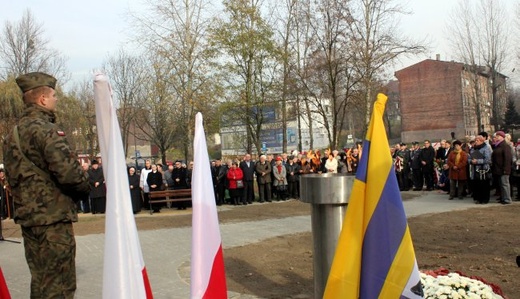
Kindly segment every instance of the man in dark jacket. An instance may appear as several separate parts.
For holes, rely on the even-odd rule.
[[[296,163],[296,159],[292,156],[290,156],[287,164],[285,165],[286,169],[287,178],[288,186],[288,196],[291,198],[298,198],[298,192],[297,187],[298,189],[299,172],[301,167]]]
[[[230,168],[231,160],[227,160],[229,161],[225,163],[221,163],[221,166],[217,174],[217,192],[218,194],[217,205],[221,205],[226,203],[226,189],[228,188],[228,184],[227,175],[229,168]]]
[[[215,165],[212,166],[211,169],[212,178],[214,190],[215,200],[217,205],[221,205],[222,203],[220,200],[220,196],[218,186],[218,178],[220,171],[221,168],[223,167],[220,159],[216,159],[215,161]]]
[[[56,79],[48,74],[37,72],[19,76],[16,81],[22,92],[25,108],[21,119],[4,141],[3,151],[5,168],[13,199],[15,212],[14,221],[21,226],[26,258],[31,274],[31,298],[73,298],[76,288],[75,252],[76,247],[72,223],[78,220],[76,202],[88,195],[90,186],[76,156],[70,148],[63,131],[55,124],[57,99],[55,89]]]
[[[422,172],[422,166],[420,158],[421,149],[418,142],[414,140],[413,144],[413,148],[410,154],[411,160],[411,166],[413,186],[413,190],[416,191],[422,191],[424,180]]]
[[[255,165],[255,169],[257,177],[257,180],[259,188],[259,202],[265,202],[263,201],[271,202],[271,186],[272,178],[271,180],[272,167],[270,163],[266,159],[266,155],[261,155],[259,161]]]
[[[492,154],[492,162],[491,166],[492,174],[499,178],[501,194],[500,203],[505,204],[510,204],[511,202],[509,179],[509,175],[511,174],[512,162],[512,151],[511,146],[506,143],[505,138],[505,133],[502,131],[497,131],[495,134],[494,148]]]
[[[401,170],[397,172],[398,183],[399,185],[400,191],[408,191],[410,187],[409,185],[410,163],[411,155],[410,151],[405,143],[400,143],[400,148],[396,153],[396,157],[398,157],[402,166]]]
[[[254,181],[255,163],[251,159],[251,154],[246,154],[243,161],[241,162],[239,166],[243,173],[244,190],[243,194],[242,203],[245,204],[252,204],[254,197]]]
[[[424,147],[421,151],[420,155],[420,159],[422,166],[422,171],[427,191],[432,191],[434,188],[434,167],[435,149],[431,145],[430,140],[424,140]]]

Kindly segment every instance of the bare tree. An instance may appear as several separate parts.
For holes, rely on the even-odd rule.
[[[49,42],[44,36],[43,24],[37,23],[31,12],[28,10],[24,12],[21,21],[13,23],[6,20],[0,39],[0,59],[6,67],[2,70],[2,74],[5,79],[9,75],[17,76],[28,72],[41,71],[51,73],[63,83],[69,79],[69,75],[66,70],[65,59],[58,51],[49,47]]]
[[[218,80],[212,67],[212,60],[214,52],[207,39],[207,31],[210,25],[209,11],[205,0],[157,0],[149,2],[149,15],[137,19],[139,24],[140,40],[144,40],[147,51],[154,53],[162,58],[160,63],[167,63],[170,72],[162,74],[167,82],[178,104],[174,106],[165,108],[169,110],[174,109],[177,117],[176,123],[185,129],[178,131],[179,136],[178,141],[186,160],[190,157],[192,150],[192,142],[194,130],[194,119],[197,112],[209,112],[219,94],[214,94],[218,89],[217,85]],[[212,119],[208,114],[205,123]]]
[[[483,0],[475,1],[461,0],[451,14],[447,28],[450,33],[450,41],[460,60],[467,64],[466,69],[472,73],[471,82],[473,87],[469,97],[469,101],[478,123],[478,130],[482,130],[485,124],[481,123],[484,118],[486,100],[484,90],[489,87],[491,92],[492,122],[495,130],[499,129],[503,120],[502,113],[505,109],[505,94],[500,94],[500,90],[505,90],[505,79],[499,74],[503,69],[508,58],[509,24],[507,12],[502,2],[498,0]],[[489,86],[481,83],[483,76],[488,78]]]
[[[140,98],[137,104],[137,109],[134,116],[136,126],[145,138],[158,147],[161,155],[162,163],[166,165],[166,152],[174,147],[175,144],[179,144],[180,131],[185,130],[185,124],[179,122],[181,111],[175,108],[180,106],[180,100],[169,83],[169,75],[171,72],[171,66],[160,57],[150,53],[150,57],[148,57],[149,64],[147,77],[148,79],[144,85],[144,97]]]
[[[364,94],[365,122],[365,126],[369,124],[371,107],[373,100],[373,89],[378,87],[381,76],[386,67],[390,65],[398,56],[409,54],[416,54],[421,52],[425,49],[421,41],[416,41],[399,34],[399,15],[407,13],[403,4],[398,4],[393,0],[354,0],[350,2],[351,4],[351,13],[353,20],[350,27],[352,44],[351,44],[355,62],[354,67],[361,79]]]
[[[503,124],[505,108],[507,102],[505,93],[499,95],[499,90],[505,90],[505,79],[498,73],[502,72],[508,58],[510,33],[508,29],[510,24],[508,16],[504,6],[499,0],[480,0],[479,11],[483,18],[483,29],[480,46],[484,62],[490,73],[490,85],[492,92],[492,100],[493,122],[495,130],[498,130]]]
[[[70,142],[78,152],[88,154],[90,159],[94,159],[100,153],[96,126],[95,105],[93,90],[93,82],[90,80],[86,80],[75,85],[62,101],[58,102],[60,106],[58,119],[64,127],[64,129],[69,135]]]
[[[295,17],[294,29],[292,33],[294,41],[294,47],[295,57],[293,78],[294,76],[295,93],[293,94],[296,98],[296,107],[298,123],[298,150],[303,152],[303,147],[302,120],[309,130],[309,144],[305,144],[311,149],[314,148],[313,123],[309,99],[311,95],[306,87],[311,74],[309,66],[309,54],[311,51],[311,45],[315,44],[315,37],[311,20],[312,12],[311,0],[304,1],[298,1],[296,6],[293,12]]]
[[[117,102],[118,112],[118,116],[125,153],[128,153],[130,129],[131,125],[135,121],[134,117],[137,110],[137,106],[139,99],[144,97],[143,87],[145,83],[146,72],[145,74],[146,67],[141,56],[133,56],[121,49],[116,55],[110,56],[104,64],[104,68],[109,76],[112,88],[115,94],[115,98]]]
[[[475,15],[475,10],[470,1],[460,1],[454,11],[451,12],[446,32],[450,32],[449,39],[459,58],[463,62],[467,65],[467,70],[471,75],[467,77],[471,82],[471,87],[468,92],[467,98],[468,106],[474,114],[477,122],[477,131],[484,129],[483,121],[484,119],[485,105],[487,101],[483,96],[483,87],[479,79],[482,69],[480,69],[480,56],[478,27],[476,23],[478,19]]]
[[[352,18],[347,5],[350,1],[323,0],[314,2],[309,1],[301,3],[297,25],[299,45],[297,52],[303,51],[305,56],[298,56],[297,78],[305,92],[306,105],[307,109],[306,113],[308,117],[314,113],[321,115],[319,119],[311,118],[308,123],[313,131],[313,123],[320,124],[326,131],[330,147],[337,148],[340,143],[340,137],[346,126],[348,108],[352,103],[352,95],[359,82],[359,78],[353,70],[353,56],[350,51],[351,43],[351,37],[349,33],[349,28]]]
[[[277,13],[277,23],[281,25],[279,26],[275,23],[274,28],[280,28],[277,30],[281,51],[281,59],[282,65],[281,74],[282,78],[281,89],[281,106],[282,138],[282,152],[286,153],[288,142],[287,137],[288,107],[287,105],[290,98],[296,103],[294,95],[295,88],[294,83],[294,73],[293,69],[295,65],[294,58],[295,42],[294,35],[296,24],[298,0],[287,0],[279,2],[274,11]],[[297,112],[295,116],[299,116]]]

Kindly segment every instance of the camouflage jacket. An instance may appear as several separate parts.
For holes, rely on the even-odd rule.
[[[55,116],[53,112],[37,105],[27,105],[18,125],[18,130],[20,137],[20,148],[34,165],[23,158],[17,146],[12,131],[4,142],[4,163],[8,182],[11,187],[15,210],[15,222],[25,227],[44,225],[60,222],[77,221],[77,208],[75,202],[82,196],[90,190],[88,181],[75,155],[70,149],[63,132],[54,124]],[[39,171],[35,171],[36,166],[49,175],[45,177]]]

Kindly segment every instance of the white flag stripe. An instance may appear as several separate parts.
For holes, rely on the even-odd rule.
[[[215,257],[221,245],[221,238],[219,226],[215,198],[213,190],[213,184],[211,175],[210,162],[207,149],[202,117],[202,113],[197,113],[196,117],[194,143],[194,167],[192,175],[192,198],[193,212],[192,221],[193,225],[192,238],[191,279],[191,298],[202,298],[208,286]]]
[[[137,229],[132,211],[126,163],[116,111],[111,96],[111,92],[107,77],[99,73],[95,78],[94,82],[97,128],[99,137],[103,169],[107,188],[107,197],[105,231],[105,243],[103,281],[103,298],[109,299],[120,298],[146,298],[145,283],[143,277],[144,262],[137,233]]]

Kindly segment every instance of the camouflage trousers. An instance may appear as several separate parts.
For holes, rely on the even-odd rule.
[[[58,298],[62,299],[69,298],[74,298],[76,287],[75,253],[76,247],[72,223],[57,223],[48,226],[22,227],[26,259],[31,273],[31,299]]]

